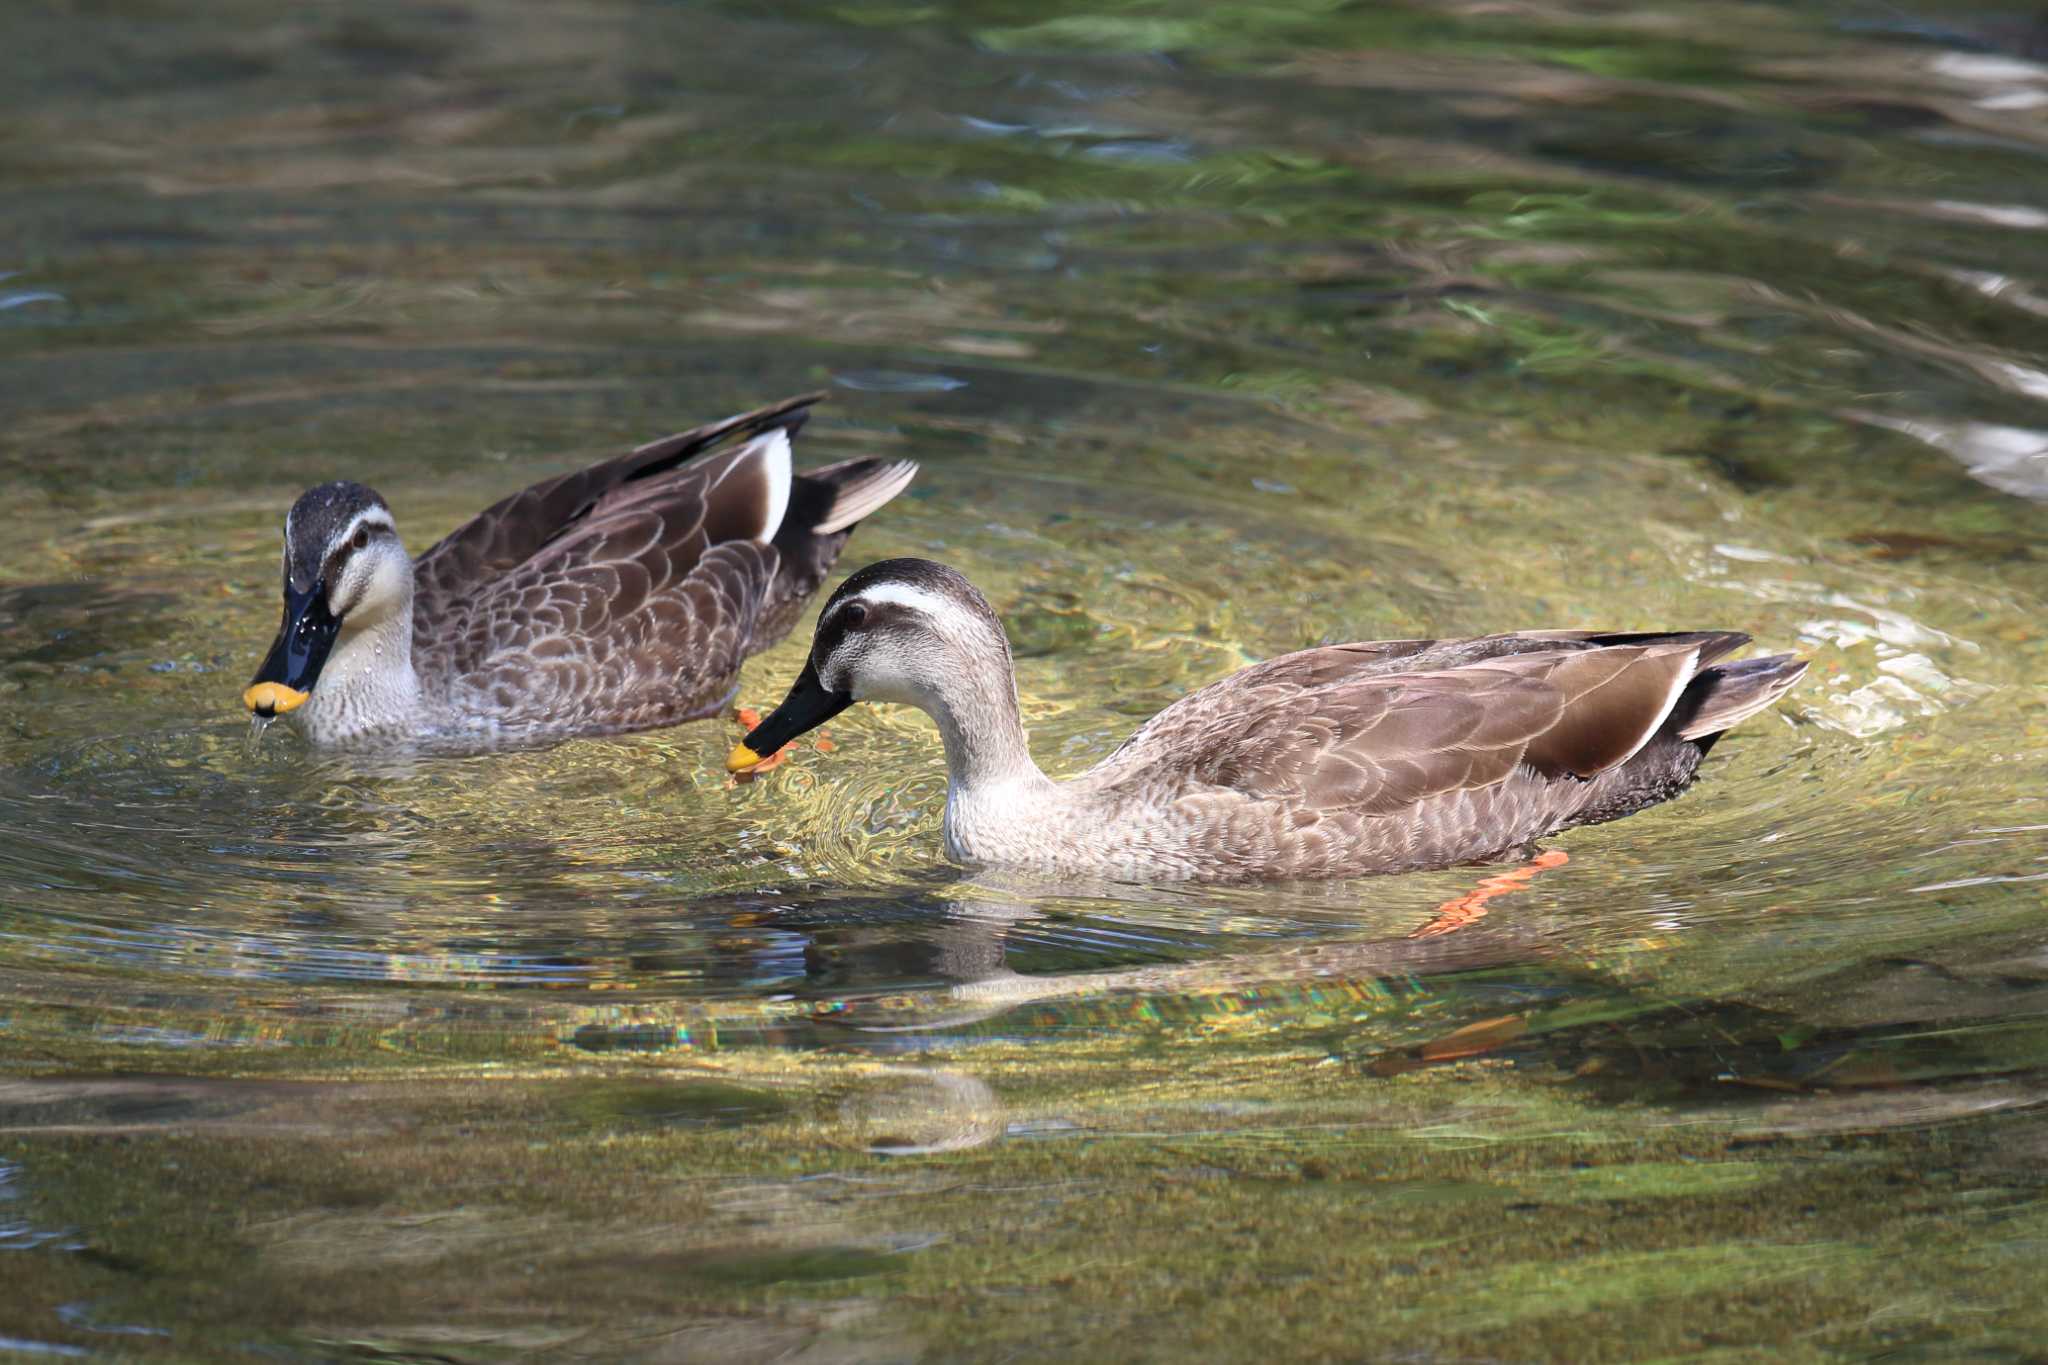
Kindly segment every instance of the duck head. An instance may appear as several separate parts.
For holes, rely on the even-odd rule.
[[[410,599],[412,564],[400,541],[388,504],[374,491],[359,483],[339,481],[311,488],[295,502],[284,523],[282,624],[269,652],[242,698],[251,713],[266,719],[293,711],[308,701],[333,646],[344,630],[377,623],[405,608]]]
[[[906,558],[881,561],[857,571],[836,590],[820,613],[808,662],[783,702],[728,755],[727,770],[739,772],[761,762],[787,742],[832,718],[857,701],[912,704],[944,721],[965,693],[994,689],[1014,715],[1015,701],[1009,645],[997,615],[981,593],[957,570],[931,561]]]

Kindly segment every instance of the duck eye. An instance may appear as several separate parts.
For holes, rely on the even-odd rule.
[[[860,627],[864,622],[867,616],[867,610],[864,604],[857,601],[848,604],[842,611],[842,620],[845,628],[852,629]]]
[[[365,548],[369,539],[369,533],[366,527],[359,527],[353,535],[351,545],[354,550],[359,551]]]

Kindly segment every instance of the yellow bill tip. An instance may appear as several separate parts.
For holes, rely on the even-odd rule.
[[[306,702],[310,693],[272,682],[261,682],[252,685],[244,692],[243,699],[247,708],[258,715],[273,716],[288,713]]]
[[[729,753],[726,762],[727,771],[735,773],[745,771],[763,762],[763,756],[757,753],[742,741],[735,745]]]

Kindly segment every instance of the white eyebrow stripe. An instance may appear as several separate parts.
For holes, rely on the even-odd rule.
[[[359,512],[329,541],[329,548],[346,543],[359,527],[375,527],[396,533],[395,523],[386,509],[373,507]]]
[[[899,606],[950,623],[980,623],[980,615],[952,596],[927,590],[907,583],[885,582],[866,588],[847,600],[875,605],[886,604]]]
[[[953,605],[950,600],[921,588],[906,584],[884,582],[864,589],[849,601],[860,601],[871,604],[893,604],[933,613],[945,611]]]

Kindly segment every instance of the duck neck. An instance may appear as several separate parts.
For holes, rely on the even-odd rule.
[[[409,594],[399,607],[376,620],[343,629],[306,705],[293,714],[314,741],[330,742],[387,731],[416,729],[421,693],[412,660],[412,602]]]
[[[1002,793],[1006,800],[1019,792],[1052,787],[1031,757],[1021,717],[1014,675],[1006,658],[963,664],[943,679],[926,706],[942,733],[949,773],[949,805]]]

